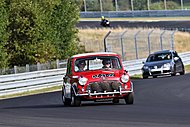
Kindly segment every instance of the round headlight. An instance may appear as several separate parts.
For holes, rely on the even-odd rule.
[[[79,84],[81,85],[85,85],[86,84],[88,79],[84,77],[80,77],[82,78],[79,78]]]
[[[127,83],[129,80],[129,75],[123,75],[121,76],[121,80],[123,83]]]

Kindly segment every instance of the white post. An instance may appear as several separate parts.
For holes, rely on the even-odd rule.
[[[181,8],[183,11],[183,0],[181,0]]]
[[[131,0],[131,10],[134,11],[133,2],[133,0]]]
[[[84,0],[84,7],[85,13],[87,11],[86,4],[86,0]]]
[[[147,0],[147,7],[149,11],[150,9],[150,2],[151,1]]]
[[[100,7],[101,13],[103,11],[102,4],[102,0],[100,0]]]
[[[164,0],[164,5],[166,11],[167,9],[166,0]]]
[[[118,4],[117,0],[115,0],[115,3],[116,11],[118,11]]]

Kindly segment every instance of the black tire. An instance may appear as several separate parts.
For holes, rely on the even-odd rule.
[[[184,75],[185,74],[185,70],[183,65],[182,70],[182,72],[180,72],[180,75]]]
[[[171,76],[175,76],[176,74],[176,66],[174,66],[174,69],[172,73],[171,72]]]
[[[131,93],[130,93],[124,97],[126,104],[133,104],[134,102],[134,92],[133,92]]]
[[[153,78],[157,78],[157,76],[153,76]]]
[[[74,106],[78,107],[81,106],[81,98],[76,96],[75,95],[72,89],[71,99],[72,97],[71,105]]]
[[[71,99],[65,97],[64,92],[64,88],[62,88],[62,101],[65,107],[66,106],[71,106]]]
[[[143,74],[143,76],[142,74],[143,79],[147,79],[148,77],[148,76]]]
[[[118,104],[119,103],[119,99],[114,98],[112,101],[114,104]]]

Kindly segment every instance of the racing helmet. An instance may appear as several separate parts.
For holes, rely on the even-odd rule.
[[[86,65],[85,60],[79,60],[76,62],[76,66],[79,67],[80,65],[84,65],[85,66]]]
[[[102,63],[103,65],[110,64],[111,64],[111,63],[110,59],[103,59]]]
[[[102,20],[106,18],[104,17],[103,15],[101,18]]]

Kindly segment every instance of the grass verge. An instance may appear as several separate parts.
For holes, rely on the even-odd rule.
[[[56,91],[60,91],[62,86],[63,85],[58,85],[60,86],[55,86],[42,89],[37,90],[33,90],[25,92],[15,94],[7,95],[0,96],[0,100],[5,99],[18,97],[32,95],[44,93],[52,92]]]

